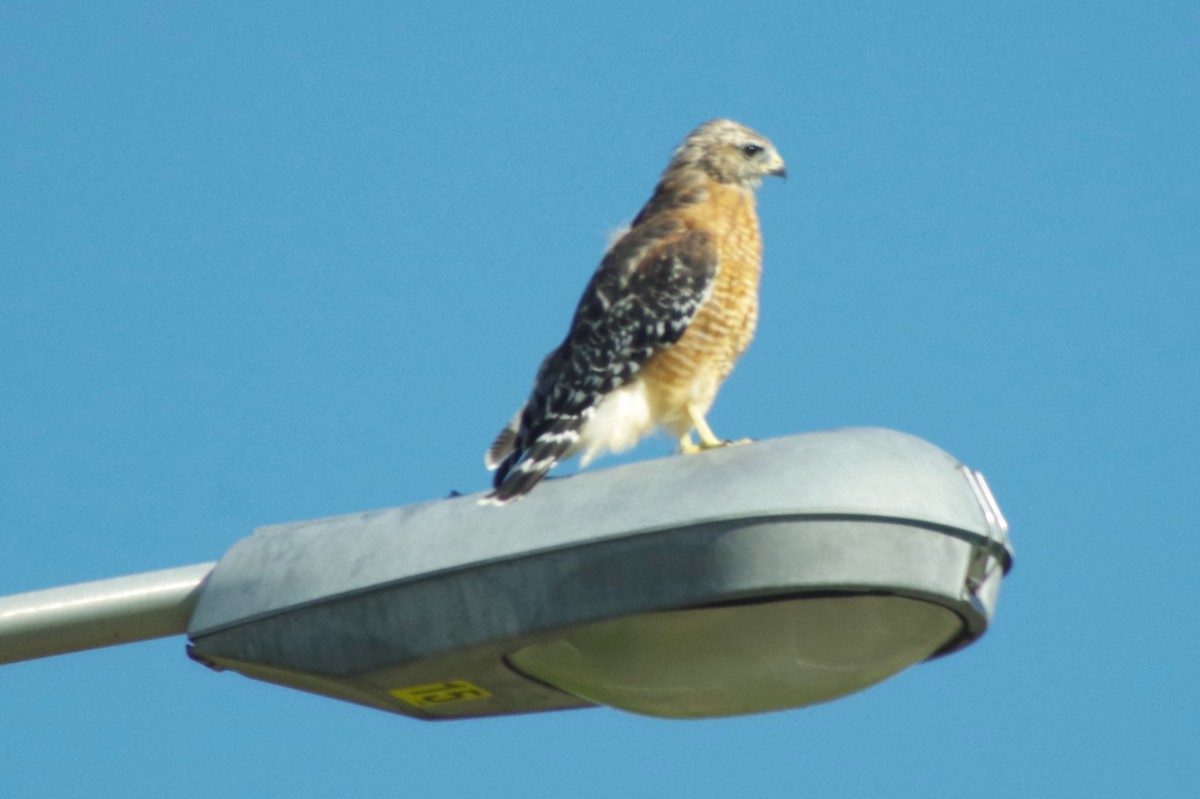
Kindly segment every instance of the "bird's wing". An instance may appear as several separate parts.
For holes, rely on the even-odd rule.
[[[596,399],[630,380],[650,356],[680,339],[700,305],[710,295],[718,260],[716,247],[710,234],[685,228],[681,223],[669,219],[657,224],[642,225],[630,232],[609,251],[583,295],[564,344],[561,364],[541,370],[551,407],[556,411],[577,413],[595,403]]]
[[[710,292],[719,261],[712,235],[685,226],[681,221],[668,217],[640,223],[612,246],[584,292],[565,341],[543,361],[516,430],[510,425],[501,435],[510,450],[502,460],[496,451],[501,439],[489,451],[489,463],[496,463],[495,496],[500,501],[527,491],[578,442],[580,428],[603,396],[630,380],[653,353],[678,341]]]

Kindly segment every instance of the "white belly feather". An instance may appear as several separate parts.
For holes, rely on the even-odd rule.
[[[645,384],[638,378],[604,396],[580,431],[580,438],[574,450],[582,452],[581,466],[585,467],[596,457],[607,451],[620,452],[630,449],[642,438],[651,432],[656,425]]]

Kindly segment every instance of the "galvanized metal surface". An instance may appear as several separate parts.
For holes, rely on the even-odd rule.
[[[20,594],[0,598],[0,664],[180,634],[186,631],[201,585],[217,564],[210,562]]]
[[[1006,526],[980,475],[929,443],[893,430],[850,429],[807,434],[588,473],[543,484],[526,499],[505,507],[479,506],[479,495],[261,529],[229,550],[210,578],[188,629],[196,658],[262,679],[424,718],[447,718],[587,705],[578,699],[524,679],[505,664],[508,653],[556,631],[597,620],[716,604],[830,594],[888,594],[934,602],[963,618],[962,633],[942,649],[947,652],[982,635],[994,610],[998,586],[1011,558]],[[395,698],[398,687],[461,680],[488,689],[489,702],[462,702],[416,709]]]
[[[1003,558],[1007,532],[980,503],[975,482],[954,458],[930,443],[904,433],[878,428],[850,428],[784,437],[682,457],[671,457],[546,481],[526,498],[504,507],[477,504],[481,493],[376,511],[265,527],[234,545],[223,558],[188,630],[195,637],[229,624],[322,598],[533,554],[684,527],[743,519],[763,520],[776,517],[893,519],[955,532],[987,543]]]

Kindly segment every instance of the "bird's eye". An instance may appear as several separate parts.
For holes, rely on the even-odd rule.
[[[763,151],[763,146],[756,144],[747,144],[742,146],[741,150],[746,157],[751,158],[759,154]]]

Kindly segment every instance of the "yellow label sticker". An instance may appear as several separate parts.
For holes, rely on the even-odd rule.
[[[487,698],[492,695],[484,689],[464,680],[453,680],[434,684],[400,688],[389,691],[391,695],[416,707],[426,707],[454,702]]]

